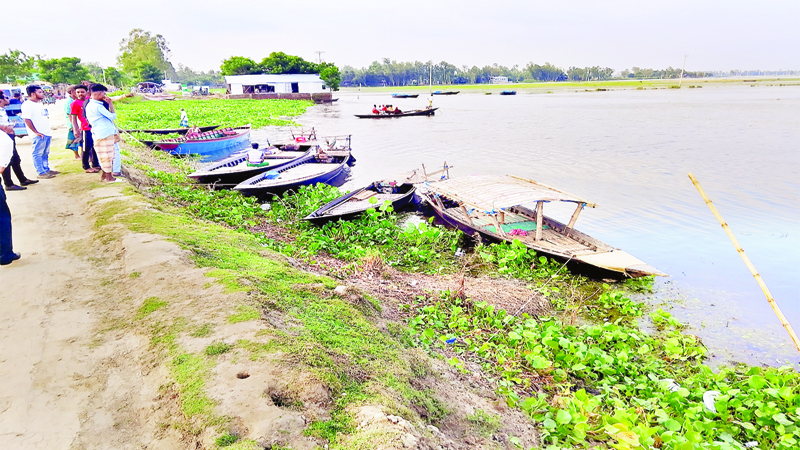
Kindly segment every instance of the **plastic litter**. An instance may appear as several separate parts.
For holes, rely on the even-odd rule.
[[[667,378],[669,379],[666,379],[660,380],[660,382],[664,388],[668,389],[673,392],[679,391],[678,390],[682,387],[672,379]]]
[[[703,397],[703,402],[705,407],[711,412],[716,413],[715,402],[715,398],[722,394],[721,392],[714,390],[704,392]]]
[[[269,211],[271,208],[271,204],[267,203],[265,203],[260,206],[260,208],[264,211]]]

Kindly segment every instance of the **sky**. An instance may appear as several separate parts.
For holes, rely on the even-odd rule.
[[[0,25],[0,53],[12,48],[49,58],[76,56],[87,62],[98,62],[102,66],[115,65],[120,42],[134,27],[165,36],[171,51],[170,61],[197,70],[219,70],[221,61],[233,55],[250,57],[258,62],[275,50],[317,61],[319,50],[324,61],[361,68],[384,58],[400,61],[446,61],[457,66],[518,65],[551,63],[562,68],[593,66],[610,67],[618,71],[635,66],[656,69],[682,66],[686,54],[686,71],[800,69],[800,0],[678,0],[651,2],[640,0],[505,1],[499,4],[488,1],[415,0],[395,1],[315,0],[273,1],[229,0],[224,2],[203,0],[189,2],[140,0],[131,2],[89,0],[80,3],[81,25],[76,27],[76,4],[59,0],[37,0],[35,6],[43,13],[10,21],[7,14]]]

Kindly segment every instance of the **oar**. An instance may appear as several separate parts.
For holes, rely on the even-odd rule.
[[[761,276],[747,256],[730,228],[704,191],[699,182],[691,172],[688,176],[697,189],[707,205],[728,235],[737,251],[761,288],[772,308],[789,334],[798,350],[800,352],[800,342],[792,327],[784,316]]]

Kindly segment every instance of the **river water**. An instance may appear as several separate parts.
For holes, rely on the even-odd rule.
[[[733,230],[791,324],[800,332],[800,87],[707,86],[701,89],[587,92],[524,93],[513,96],[485,95],[481,92],[434,97],[435,116],[377,120],[358,119],[353,115],[368,113],[373,104],[393,104],[405,110],[425,107],[427,99],[392,99],[388,93],[344,92],[332,106],[315,106],[295,121],[324,135],[351,134],[353,151],[358,160],[346,189],[425,165],[429,172],[448,162],[452,176],[472,174],[512,174],[544,182],[595,202],[597,209],[586,208],[577,223],[578,229],[630,253],[672,276],[656,280],[656,295],[646,297],[691,326],[687,332],[699,335],[711,350],[712,362],[742,362],[772,365],[800,362],[797,351],[730,241],[686,175],[693,172]],[[254,132],[255,142],[275,138],[275,129]],[[571,211],[553,211],[549,204],[544,213],[566,221]]]

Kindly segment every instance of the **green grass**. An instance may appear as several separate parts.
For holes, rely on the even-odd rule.
[[[145,300],[142,305],[137,312],[135,319],[140,320],[146,317],[155,311],[166,306],[168,302],[157,299],[159,297],[150,297]]]
[[[240,305],[237,309],[236,313],[229,316],[228,321],[230,323],[236,323],[260,319],[260,312],[255,308],[251,306],[245,305]]]
[[[211,365],[206,359],[201,356],[189,353],[184,353],[176,356],[172,361],[171,371],[175,379],[179,386],[179,391],[181,395],[182,409],[185,415],[189,418],[200,415],[207,416],[212,416],[215,403],[206,396],[205,389],[205,384]]]
[[[232,345],[221,342],[216,342],[206,347],[205,352],[206,356],[215,356],[223,354],[229,352],[233,347]]]

